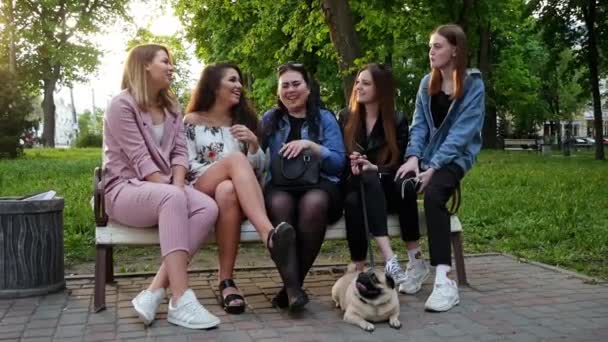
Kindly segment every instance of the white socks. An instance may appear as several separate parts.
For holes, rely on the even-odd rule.
[[[423,261],[420,249],[420,247],[416,247],[418,248],[410,249],[409,249],[407,253],[408,253],[409,262],[412,264],[418,263]]]
[[[447,273],[451,271],[451,266],[447,265],[443,265],[441,264],[436,266],[436,272],[435,283],[438,284],[442,284],[449,283],[450,279],[447,277]]]

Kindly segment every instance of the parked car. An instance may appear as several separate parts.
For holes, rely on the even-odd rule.
[[[592,146],[593,144],[589,142],[586,138],[580,137],[572,137],[570,143],[571,141],[572,146],[577,147],[583,147],[588,148]]]

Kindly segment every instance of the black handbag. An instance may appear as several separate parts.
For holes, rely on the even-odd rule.
[[[286,190],[297,190],[313,188],[318,185],[320,176],[320,159],[311,152],[313,151],[305,150],[296,157],[291,159],[288,159],[282,156],[278,156],[272,159],[271,164],[272,184],[274,187]]]

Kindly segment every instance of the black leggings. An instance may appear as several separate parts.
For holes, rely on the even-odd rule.
[[[299,280],[302,285],[319,252],[325,236],[327,225],[336,221],[341,215],[342,208],[338,185],[324,180],[318,189],[290,192],[274,189],[270,186],[265,189],[265,197],[266,207],[271,221],[275,226],[281,222],[286,222],[292,225],[296,230],[297,252],[299,263]]]
[[[431,265],[435,266],[440,264],[447,265],[451,265],[451,235],[450,214],[446,208],[446,204],[460,183],[464,175],[462,168],[455,163],[451,163],[435,172],[430,183],[426,187],[424,191],[424,209],[427,226],[427,231],[429,243],[429,252],[431,261]],[[412,186],[404,186],[404,199],[405,197],[404,209],[416,217],[416,223],[418,213],[417,209],[416,192]],[[411,236],[419,235],[418,230],[418,225],[407,227],[416,230]],[[409,239],[409,231],[405,241],[414,241],[419,239]],[[397,181],[399,188],[403,179]],[[406,175],[406,179],[414,175]]]
[[[351,176],[347,183],[344,205],[345,209],[345,219],[348,244],[352,261],[362,261],[366,259],[367,251],[367,239],[365,231],[362,201],[361,196],[361,182],[363,183],[365,195],[365,201],[370,232],[375,237],[388,236],[386,213],[397,213],[399,217],[401,236],[404,241],[411,241],[419,239],[417,208],[404,204],[408,201],[401,198],[400,190],[394,180],[394,174],[379,174],[375,172],[367,172],[359,176]],[[413,199],[415,203],[415,193]]]

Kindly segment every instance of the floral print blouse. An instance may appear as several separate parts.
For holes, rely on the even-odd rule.
[[[185,127],[187,147],[188,151],[189,169],[187,176],[187,180],[194,183],[211,165],[233,153],[245,153],[259,179],[260,179],[264,171],[265,159],[265,155],[261,148],[261,146],[255,154],[248,153],[248,148],[246,144],[235,139],[230,132],[230,127],[221,127],[201,125],[194,125],[186,122]]]

